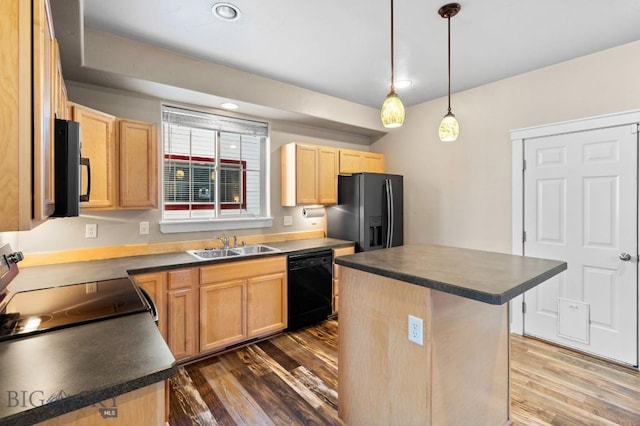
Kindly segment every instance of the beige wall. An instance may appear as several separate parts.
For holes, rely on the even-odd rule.
[[[313,127],[274,122],[271,126],[270,138],[271,158],[271,213],[274,219],[274,224],[271,228],[168,234],[159,232],[160,210],[114,211],[83,213],[78,218],[59,218],[50,220],[30,231],[5,233],[0,233],[0,242],[9,242],[13,248],[28,253],[50,252],[75,248],[112,246],[116,245],[179,241],[210,238],[225,233],[236,236],[326,229],[325,218],[309,219],[302,217],[302,207],[281,207],[280,202],[280,146],[291,141],[364,150],[368,150],[368,146],[362,145],[367,139],[357,135],[335,131],[324,130]],[[70,100],[117,116],[153,122],[159,125],[161,118],[160,108],[161,100],[89,85],[67,82],[68,95]],[[98,224],[98,239],[84,239],[85,227],[88,223]],[[150,221],[150,234],[141,236],[137,231],[140,221]],[[284,215],[293,215],[293,226],[282,226]]]
[[[438,123],[446,111],[446,98],[408,108],[404,126],[392,132],[371,146],[371,150],[385,153],[388,171],[405,174],[405,243],[433,243],[505,252],[511,252],[511,151],[510,130],[573,119],[636,109],[640,109],[640,41],[455,94],[452,98],[452,108],[460,122],[461,134],[457,142],[447,144],[439,141],[437,133]],[[452,86],[455,91],[455,67],[452,71]]]

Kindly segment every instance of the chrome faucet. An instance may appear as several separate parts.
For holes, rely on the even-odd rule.
[[[237,244],[237,236],[234,235],[233,237],[234,243],[234,247],[235,247],[239,246]]]
[[[224,233],[222,237],[214,237],[219,240],[223,243],[223,248],[228,249],[229,247],[229,237],[225,234]]]

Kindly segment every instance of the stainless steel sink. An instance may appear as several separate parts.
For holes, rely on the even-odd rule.
[[[236,256],[240,255],[240,253],[230,249],[217,248],[215,249],[191,250],[186,251],[190,254],[201,260],[206,260]]]
[[[260,254],[280,251],[279,249],[264,245],[259,244],[255,245],[250,245],[231,248],[217,248],[197,250],[189,250],[186,252],[201,260],[208,260],[224,258],[238,256]]]
[[[264,245],[246,245],[248,246],[236,247],[230,249],[237,252],[241,255],[258,254],[265,253],[281,251],[279,249]]]

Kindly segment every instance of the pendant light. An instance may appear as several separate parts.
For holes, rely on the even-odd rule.
[[[460,11],[461,6],[457,3],[451,3],[443,6],[437,11],[442,18],[446,18],[448,23],[448,108],[447,113],[442,120],[439,127],[439,137],[442,142],[452,142],[458,139],[459,131],[459,125],[457,120],[451,110],[451,40],[450,19]]]
[[[391,0],[391,80],[390,91],[381,108],[381,119],[385,128],[393,128],[400,127],[403,123],[405,116],[404,106],[402,102],[395,91],[394,80],[394,13],[393,0]]]

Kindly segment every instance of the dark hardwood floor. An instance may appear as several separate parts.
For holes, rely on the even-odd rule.
[[[337,326],[337,321],[330,320],[313,327],[282,335],[182,367],[170,383],[170,425],[342,425],[337,415]],[[528,338],[512,336],[511,366],[512,416],[515,425],[640,425],[640,374],[636,371]]]

